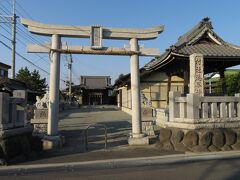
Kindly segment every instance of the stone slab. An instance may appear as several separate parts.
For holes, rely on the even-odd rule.
[[[145,137],[137,138],[130,137],[128,140],[128,144],[133,146],[137,145],[135,146],[142,145],[149,145],[149,139],[146,135]]]
[[[48,109],[37,109],[35,110],[34,111],[34,119],[48,119]]]
[[[31,119],[30,123],[31,121],[31,124],[47,124],[48,123],[48,119]]]
[[[34,124],[34,126],[33,135],[41,137],[45,137],[43,136],[47,135],[47,129],[48,125],[46,124]]]
[[[151,108],[141,108],[142,117],[153,117],[153,109]]]
[[[65,142],[64,137],[62,136],[45,136],[42,141],[43,141],[43,149],[45,150],[49,150],[58,149],[62,147]]]
[[[0,131],[7,130],[8,129],[12,129],[14,127],[13,123],[9,123],[5,124],[0,124]]]
[[[147,121],[142,121],[142,131],[146,134],[150,136],[154,136],[155,135],[153,125],[153,121],[149,121],[151,120]]]
[[[158,124],[161,127],[170,127],[182,129],[186,129],[191,130],[198,129],[211,128],[209,129],[222,128],[240,128],[240,121],[235,122],[223,123],[225,122],[217,123],[195,123],[197,124],[191,123],[193,124],[189,123],[171,122],[158,121],[157,125]]]
[[[202,54],[199,54],[195,53],[189,56],[190,60],[189,62],[190,66],[190,81],[189,85],[190,85],[189,89],[190,93],[196,93],[203,97],[204,93],[204,59]]]
[[[13,97],[18,98],[24,99],[27,100],[27,91],[23,90],[14,90],[13,93]]]
[[[5,138],[13,136],[20,134],[26,133],[30,132],[29,133],[33,131],[33,126],[29,125],[26,125],[28,126],[11,129],[5,130],[0,130],[0,136],[1,138]]]

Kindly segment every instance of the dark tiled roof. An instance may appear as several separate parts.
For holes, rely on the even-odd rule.
[[[161,61],[165,61],[171,52],[170,48],[169,50],[168,48],[160,57],[153,59],[149,62],[146,64],[145,65],[143,68],[147,70],[152,68],[156,66],[161,63],[163,62]]]
[[[230,46],[225,45],[209,44],[195,44],[197,45],[185,46],[183,47],[178,50],[175,50],[172,52],[185,55],[189,55],[195,53],[200,53],[204,55],[204,56],[213,57],[240,57],[240,49],[237,49]]]
[[[23,90],[27,90],[27,88],[26,84],[20,81],[14,79],[10,79],[5,77],[0,77],[0,91],[3,87],[4,88],[10,91],[15,90],[19,90],[19,89]]]
[[[212,23],[209,20],[209,18],[205,18],[202,20],[194,27],[189,31],[183,35],[179,37],[178,41],[168,49],[166,51],[163,55],[154,59],[144,66],[144,68],[148,70],[153,69],[164,66],[166,62],[166,61],[170,61],[172,59],[168,56],[183,56],[187,57],[192,54],[195,53],[199,53],[203,54],[204,57],[215,58],[220,58],[218,57],[227,58],[235,58],[239,60],[240,58],[240,47],[233,45],[230,44],[226,42],[213,31]]]
[[[4,67],[5,68],[10,69],[12,67],[8,65],[1,62],[0,61],[0,66]]]

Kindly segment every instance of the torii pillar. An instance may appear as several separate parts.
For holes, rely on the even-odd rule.
[[[131,77],[131,81],[132,109],[132,133],[128,141],[129,144],[132,145],[142,145],[149,144],[149,140],[148,137],[143,134],[142,135],[141,109],[141,105],[140,86],[140,82],[139,63],[139,55],[137,54],[135,54],[130,56],[130,63]],[[139,51],[139,48],[138,41],[136,38],[132,38],[131,40],[130,38],[130,50],[135,51]]]
[[[59,109],[59,93],[60,85],[59,87],[60,77],[60,54],[61,53],[52,51],[50,55],[51,56],[50,63],[50,76],[49,95],[49,102],[48,121],[48,130],[47,132],[48,136],[58,136],[58,129]],[[59,35],[52,35],[52,46],[51,44],[52,49],[60,49],[61,43],[61,39]]]

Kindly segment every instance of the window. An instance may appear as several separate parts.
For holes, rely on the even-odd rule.
[[[3,77],[4,77],[4,70],[2,69],[0,69],[0,76]]]

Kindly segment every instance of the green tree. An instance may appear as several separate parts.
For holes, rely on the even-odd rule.
[[[64,81],[66,86],[69,87],[70,82],[71,81],[68,80]],[[71,85],[73,86],[74,84],[72,81]]]
[[[33,91],[35,91],[39,93],[44,94],[45,91],[44,90],[47,86],[46,82],[46,78],[43,78],[41,79],[39,72],[40,71],[34,70],[31,72],[29,71],[27,67],[23,68],[21,68],[18,72],[16,76],[16,79],[23,82],[27,85],[27,88]]]
[[[234,95],[236,93],[240,93],[240,73],[236,73],[238,74],[234,74],[226,76],[225,78],[227,89],[227,94],[230,95]]]
[[[115,85],[118,81],[122,81],[121,80],[124,76],[124,74],[120,74],[116,80],[115,81]]]

